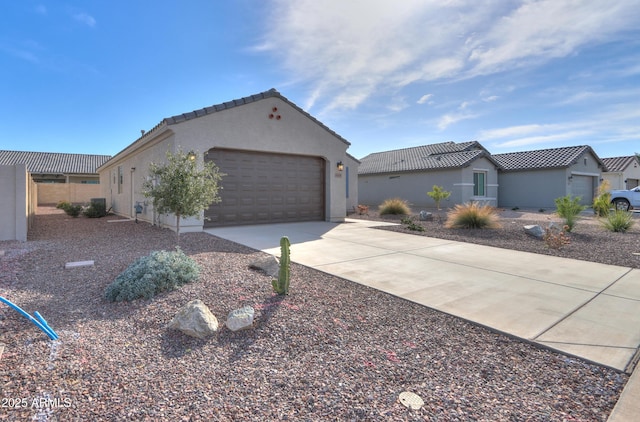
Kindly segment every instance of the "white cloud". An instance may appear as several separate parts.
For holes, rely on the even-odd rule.
[[[417,104],[421,104],[430,103],[432,102],[430,101],[433,97],[433,94],[424,94],[417,102]]]
[[[334,109],[355,109],[377,92],[392,92],[415,83],[462,79],[540,64],[552,59],[574,55],[583,47],[614,40],[635,28],[640,16],[637,0],[621,0],[614,2],[596,2],[588,0],[515,0],[508,2],[478,2],[474,0],[431,1],[407,0],[392,2],[385,0],[323,0],[276,0],[271,8],[271,14],[265,20],[268,26],[262,42],[255,47],[257,51],[276,55],[297,81],[307,84],[313,98],[307,102],[326,111]]]
[[[90,27],[94,27],[96,24],[96,20],[90,15],[86,13],[82,12],[73,15],[73,18],[77,21],[81,23]]]
[[[451,125],[464,120],[473,119],[478,117],[478,114],[466,113],[450,113],[442,116],[438,119],[437,126],[439,130],[444,130]]]
[[[572,140],[578,138],[584,139],[592,134],[593,132],[586,130],[576,131],[563,132],[551,134],[528,137],[514,139],[500,143],[494,144],[494,146],[499,148],[518,147],[522,147],[530,145],[535,145],[553,143],[560,141]]]

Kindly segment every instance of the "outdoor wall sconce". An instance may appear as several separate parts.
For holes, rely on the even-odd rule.
[[[343,161],[338,161],[337,164],[337,170],[339,171],[343,171],[344,167],[343,163],[341,162]]]
[[[196,158],[196,154],[192,151],[191,151],[187,154],[187,158],[191,161],[194,161]]]
[[[625,185],[628,181],[626,178],[624,181]]]
[[[569,176],[568,179],[570,181],[572,181],[573,177],[574,176]]]

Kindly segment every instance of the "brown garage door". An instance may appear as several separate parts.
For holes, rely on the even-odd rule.
[[[204,157],[208,161],[212,161],[226,174],[221,183],[223,188],[220,192],[221,202],[211,206],[205,213],[205,227],[270,223],[324,220],[324,160],[318,157],[252,152],[214,148]]]

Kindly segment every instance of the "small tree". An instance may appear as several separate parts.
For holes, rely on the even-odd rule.
[[[175,155],[168,151],[166,155],[167,161],[161,164],[151,163],[149,167],[149,174],[151,178],[143,183],[143,193],[145,197],[152,197],[155,210],[160,213],[172,213],[176,216],[177,222],[176,236],[179,242],[180,228],[180,217],[198,217],[210,204],[221,202],[218,193],[220,188],[219,183],[224,175],[213,162],[205,162],[203,168],[199,169],[195,153],[186,154],[179,150]]]
[[[433,185],[432,191],[428,192],[427,191],[427,195],[433,199],[435,201],[437,209],[440,210],[440,202],[443,200],[448,199],[451,194],[451,192],[447,191],[446,192],[442,186]]]

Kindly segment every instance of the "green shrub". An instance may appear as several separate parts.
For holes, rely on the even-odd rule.
[[[154,251],[149,255],[138,259],[116,278],[105,290],[105,298],[112,302],[129,301],[139,298],[148,299],[161,292],[174,289],[197,279],[199,275],[199,266],[178,248],[174,252],[160,251]]]
[[[434,189],[431,191],[426,194],[433,199],[435,201],[437,209],[440,210],[440,202],[450,197],[451,193],[452,192],[446,191],[445,191],[443,187],[437,185],[433,185],[432,189]]]
[[[65,213],[70,216],[74,217],[78,217],[80,214],[82,210],[82,206],[80,205],[72,205],[70,204],[64,208]]]
[[[631,212],[620,210],[616,210],[612,213],[609,213],[606,219],[602,221],[603,226],[610,231],[623,233],[627,231],[634,225],[633,216]]]
[[[599,217],[607,217],[609,214],[611,198],[610,189],[610,183],[608,180],[604,180],[598,187],[596,197],[594,198],[593,207],[594,213]]]
[[[394,198],[385,200],[379,207],[379,214],[405,215],[409,215],[411,211],[406,201],[399,198]]]
[[[568,227],[567,231],[570,232],[572,231],[578,218],[579,214],[588,207],[580,204],[581,196],[573,197],[573,198],[569,195],[566,196],[555,199],[556,209],[556,213],[565,220],[564,223]]]
[[[106,208],[106,204],[99,202],[91,202],[90,204],[83,212],[84,215],[89,218],[98,218],[103,217],[107,215]]]
[[[67,201],[62,200],[58,202],[56,206],[57,209],[63,209],[63,210],[68,207],[72,205]]]
[[[495,228],[499,227],[499,217],[494,207],[487,205],[479,205],[476,201],[464,204],[456,204],[453,209],[447,213],[447,220],[444,227],[451,228]]]
[[[411,218],[407,217],[406,217],[401,220],[401,223],[406,225],[408,230],[424,232],[424,230],[425,230],[423,226],[419,224],[416,224]]]

